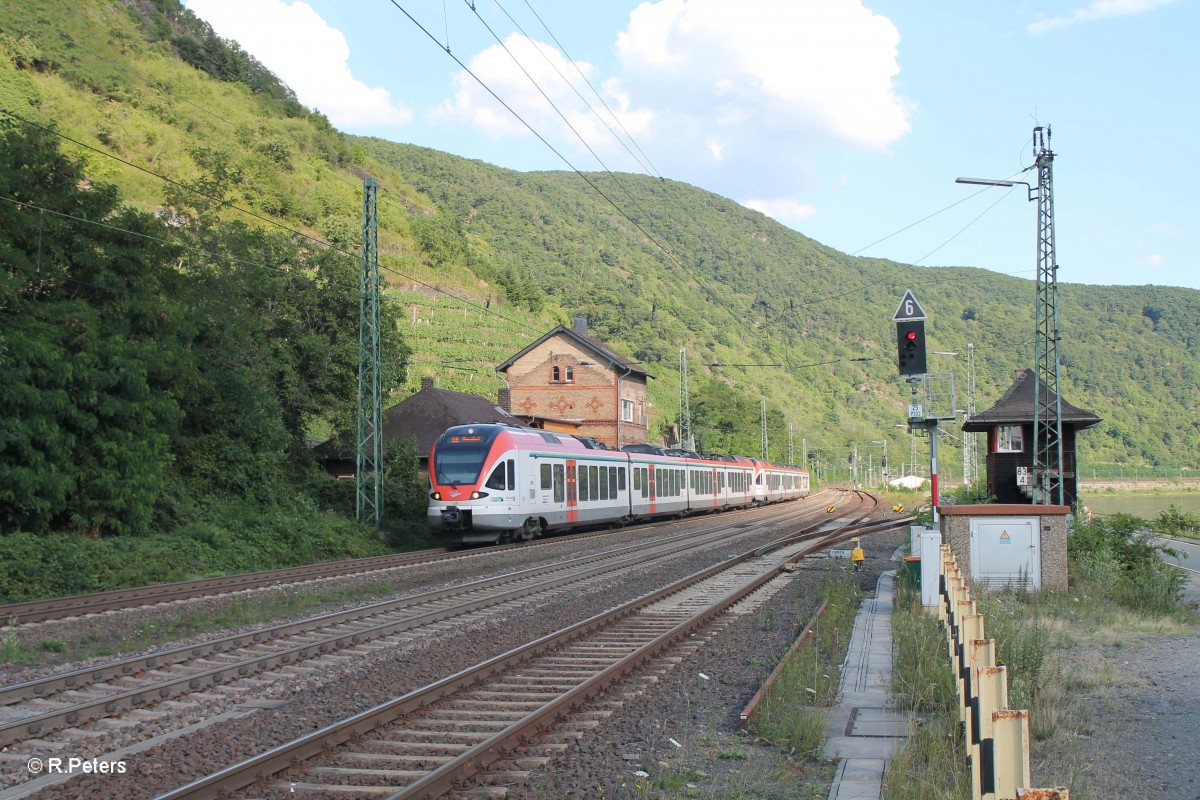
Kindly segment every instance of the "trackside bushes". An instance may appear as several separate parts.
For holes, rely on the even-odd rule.
[[[188,524],[176,532],[144,536],[118,536],[95,538],[73,534],[40,534],[16,533],[0,537],[0,603],[92,592],[310,563],[383,554],[389,551],[373,531],[341,516],[319,512],[306,500],[266,507],[233,501],[208,507],[207,522]]]

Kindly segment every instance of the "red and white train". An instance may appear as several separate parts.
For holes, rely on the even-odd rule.
[[[591,439],[502,424],[489,423],[450,427],[435,443],[429,457],[431,491],[427,517],[430,527],[454,543],[486,543],[531,539],[545,532],[614,523],[625,523],[785,501],[809,495],[808,471],[740,456],[701,456],[681,450],[665,450],[649,445],[631,445],[622,450],[610,450]]]

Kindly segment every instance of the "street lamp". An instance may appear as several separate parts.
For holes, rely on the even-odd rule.
[[[1030,201],[1036,199],[1037,190],[1028,183],[1023,181],[1017,181],[984,179],[960,177],[956,179],[956,183],[963,184],[988,186],[1003,187],[1012,187],[1018,184],[1024,185],[1027,189]]]
[[[1037,343],[1034,360],[1033,469],[1036,482],[1034,504],[1064,503],[1062,415],[1059,391],[1060,365],[1058,346],[1060,335],[1057,308],[1057,262],[1056,258],[1052,170],[1054,154],[1050,147],[1051,132],[1049,126],[1033,128],[1032,140],[1035,163],[1024,171],[1037,169],[1037,187],[1023,181],[959,178],[955,182],[974,185],[1012,187],[1019,182],[1026,187],[1029,202],[1038,202],[1037,235],[1037,290],[1035,308]]]

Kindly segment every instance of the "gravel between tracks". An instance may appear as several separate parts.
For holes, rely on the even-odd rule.
[[[369,655],[327,659],[318,669],[301,670],[289,681],[272,682],[266,689],[254,692],[254,699],[280,701],[278,708],[260,708],[243,718],[223,720],[180,739],[159,744],[129,757],[127,775],[87,775],[37,793],[38,798],[149,798],[268,748],[375,705],[582,618],[644,593],[649,587],[685,576],[747,547],[745,537],[737,545],[725,544],[691,556],[677,558],[670,566],[657,568],[651,579],[632,568],[583,592],[563,592],[553,601],[477,625],[444,622],[438,637],[423,636],[409,643],[372,650]],[[114,735],[109,732],[81,742],[80,749],[107,751]],[[247,696],[216,697],[209,701],[227,707],[252,698]],[[495,571],[501,562],[512,569],[506,553],[490,567],[470,567],[474,571]],[[762,542],[777,535],[764,528],[755,535]],[[619,535],[634,540],[647,534],[630,530]],[[538,560],[563,557],[542,550]],[[563,551],[582,549],[582,543],[565,545]]]
[[[789,589],[776,594],[754,611],[728,621],[696,654],[626,701],[623,710],[546,767],[527,784],[510,790],[514,800],[676,797],[723,798],[825,798],[834,764],[806,766],[738,731],[738,713],[816,608],[825,562],[815,562],[795,577]],[[606,588],[455,634],[461,648],[391,648],[302,675],[268,693],[283,705],[219,723],[178,741],[167,742],[127,758],[130,775],[88,777],[38,793],[36,798],[148,798],[261,750],[441,677],[448,671],[503,651],[578,615],[578,608],[604,608],[644,589],[644,581],[631,573]],[[1200,770],[1195,743],[1200,740],[1200,684],[1192,677],[1200,656],[1200,637],[1141,637],[1118,648],[1085,653],[1113,667],[1114,685],[1086,698],[1097,719],[1089,737],[1049,744],[1041,757],[1035,742],[1035,784],[1073,784],[1073,797],[1089,799],[1128,796],[1181,800],[1200,800]],[[869,560],[861,581],[869,591],[881,571],[896,567],[888,558],[904,535],[895,533],[864,538]],[[666,795],[650,789],[651,781],[668,773],[682,777],[680,788]],[[460,569],[438,570],[421,580],[435,583],[453,577]],[[687,558],[670,571],[682,575],[699,566]],[[230,697],[226,706],[249,698]]]

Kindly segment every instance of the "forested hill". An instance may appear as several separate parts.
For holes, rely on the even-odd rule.
[[[626,348],[674,387],[678,347],[688,348],[693,413],[710,376],[755,398],[762,391],[817,447],[837,449],[841,443],[881,438],[892,423],[903,420],[908,388],[896,377],[894,312],[905,289],[913,289],[927,311],[931,350],[959,352],[959,360],[930,355],[930,371],[955,372],[960,392],[965,390],[965,357],[970,343],[976,355],[977,410],[986,410],[1010,385],[1014,371],[1033,366],[1035,283],[972,268],[923,268],[844,255],[729,200],[688,185],[636,175],[513,172],[423,148],[368,139],[366,151],[391,166],[458,223],[479,272],[496,280],[519,275],[518,302],[536,305],[542,298],[521,287],[535,285],[561,307],[585,314],[597,335]],[[1066,399],[1103,417],[1105,423],[1081,438],[1082,462],[1200,466],[1200,291],[1164,287],[1104,287],[1060,284],[1062,391]],[[783,364],[780,368],[704,368],[709,364]]]
[[[364,176],[380,180],[380,256],[386,279],[387,387],[397,399],[429,375],[442,386],[493,396],[500,382],[491,369],[549,328],[585,314],[594,335],[642,362],[652,374],[655,434],[668,429],[678,410],[680,349],[688,355],[691,412],[703,447],[758,453],[760,396],[766,399],[770,458],[784,460],[789,444],[843,467],[848,445],[888,440],[896,464],[907,459],[906,385],[896,377],[893,313],[904,289],[914,289],[928,313],[931,349],[959,352],[959,360],[931,356],[931,369],[955,372],[962,388],[967,345],[975,345],[979,411],[988,408],[1033,359],[1033,283],[976,269],[933,269],[845,256],[726,199],[678,182],[631,175],[514,172],[436,151],[340,134],[233,43],[222,41],[175,0],[79,0],[68,12],[49,0],[0,3],[0,125],[5,149],[0,175],[7,252],[0,294],[3,422],[13,432],[0,454],[9,513],[0,526],[65,526],[110,532],[185,522],[214,497],[275,498],[306,484],[305,441],[347,424],[353,413],[358,326],[354,291]],[[1200,292],[1180,288],[1060,286],[1064,397],[1106,420],[1081,439],[1081,462],[1200,468]],[[81,220],[118,220],[153,244],[141,248]],[[66,509],[80,495],[92,502],[83,512]],[[951,466],[957,457],[951,439],[943,458]]]

